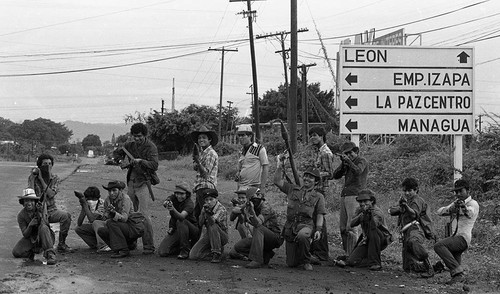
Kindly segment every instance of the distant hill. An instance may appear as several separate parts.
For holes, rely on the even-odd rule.
[[[98,135],[101,141],[102,142],[107,141],[111,141],[113,133],[115,137],[126,134],[130,129],[130,125],[126,125],[125,123],[119,124],[88,123],[86,123],[75,121],[66,121],[62,123],[69,129],[73,131],[73,135],[70,140],[70,142],[77,141],[82,141],[87,135],[92,134]]]

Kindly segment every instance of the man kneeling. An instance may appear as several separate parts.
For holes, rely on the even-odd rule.
[[[269,263],[270,259],[275,255],[273,249],[280,247],[284,240],[280,237],[281,230],[278,221],[278,215],[271,207],[267,205],[258,188],[250,187],[246,192],[247,203],[243,209],[247,218],[247,222],[253,226],[252,236],[241,240],[236,243],[230,253],[230,257],[237,256],[247,256],[252,261],[245,266],[248,268],[258,268]]]

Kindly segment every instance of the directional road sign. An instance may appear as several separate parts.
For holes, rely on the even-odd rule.
[[[449,47],[420,47],[345,45],[340,48],[339,76],[340,80],[340,134],[470,134],[474,131],[473,116],[474,111],[473,48]]]

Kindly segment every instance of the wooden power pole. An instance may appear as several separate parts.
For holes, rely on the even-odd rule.
[[[219,138],[222,138],[222,110],[223,90],[223,83],[224,63],[224,58],[225,52],[236,52],[239,50],[237,49],[225,49],[223,46],[222,49],[214,49],[210,48],[207,50],[212,51],[221,51],[222,55],[221,66],[221,74],[220,89],[220,93],[219,114],[219,125],[218,134]]]
[[[291,53],[290,76],[290,81],[288,106],[290,117],[288,117],[288,121],[290,138],[291,149],[292,153],[295,153],[297,149],[297,60],[298,56],[297,25],[297,0],[291,0],[291,28],[290,32],[291,38],[291,47],[290,53]]]
[[[307,68],[309,67],[316,66],[315,62],[312,64],[303,64],[300,66],[301,70],[302,88],[302,130],[303,142],[308,143],[308,130],[309,132],[308,123],[308,109],[307,88]]]

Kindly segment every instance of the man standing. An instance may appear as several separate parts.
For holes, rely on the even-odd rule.
[[[326,195],[329,185],[329,180],[333,178],[333,174],[334,170],[333,165],[334,159],[333,154],[326,143],[326,131],[321,127],[314,127],[310,129],[309,134],[311,142],[315,149],[315,155],[316,155],[314,163],[315,167],[320,171],[321,180],[317,188],[318,191],[322,193],[326,201],[327,195]],[[321,239],[312,243],[311,247],[312,260],[314,264],[320,260],[327,261],[329,255],[326,219],[323,222],[323,230],[321,235]]]
[[[418,195],[419,188],[417,180],[413,178],[406,178],[402,183],[403,192],[404,194],[399,201],[398,205],[389,208],[390,215],[394,216],[398,216],[398,223],[402,238],[402,250],[403,270],[406,272],[416,272],[421,273],[421,277],[428,278],[434,276],[434,271],[429,260],[429,255],[424,245],[425,238],[431,239],[435,238],[432,228],[432,221],[430,217],[429,208],[424,199]]]
[[[345,176],[345,181],[343,189],[341,193],[340,214],[340,229],[343,248],[347,256],[350,255],[356,244],[358,237],[358,229],[353,227],[350,225],[357,207],[356,197],[361,190],[366,188],[367,177],[368,173],[368,164],[367,160],[359,155],[359,148],[352,142],[347,142],[342,145],[342,154],[340,155],[341,163],[339,167],[334,172],[333,178],[338,179]]]
[[[365,189],[360,191],[356,199],[359,205],[350,224],[351,227],[361,226],[362,234],[346,262],[338,261],[335,263],[340,266],[366,267],[374,271],[381,270],[381,251],[387,247],[392,240],[392,236],[386,225],[385,218],[381,209],[376,204],[375,193],[371,190]]]
[[[255,142],[254,134],[250,125],[240,125],[237,129],[237,135],[242,146],[238,163],[238,175],[237,179],[238,183],[238,190],[243,190],[252,187],[260,188],[260,192],[264,193],[267,181],[269,168],[268,164],[269,164],[267,153],[264,146]]]
[[[209,188],[212,189],[216,189],[217,184],[218,162],[218,155],[213,148],[218,142],[218,135],[204,126],[201,126],[198,131],[195,131],[191,133],[192,140],[195,142],[193,156],[194,170],[198,172],[194,184],[194,188],[193,190],[196,196],[196,203],[194,213],[195,218],[198,219],[204,204],[202,197],[204,190]]]
[[[59,238],[57,247],[57,251],[61,253],[71,252],[75,251],[65,243],[66,239],[67,238],[71,223],[71,214],[67,212],[58,209],[56,205],[55,197],[58,192],[59,180],[58,176],[52,173],[52,169],[54,164],[54,158],[48,154],[41,154],[37,159],[37,168],[33,169],[28,179],[28,187],[33,189],[35,192],[37,197],[39,197],[41,202],[45,201],[47,208],[48,219],[49,223],[59,223],[60,225]]]
[[[122,160],[122,168],[128,168],[127,177],[128,195],[132,201],[135,211],[142,213],[146,219],[145,226],[145,231],[142,237],[143,249],[143,254],[153,254],[155,250],[152,225],[150,217],[149,207],[148,203],[151,196],[149,190],[151,186],[151,179],[157,178],[156,173],[158,169],[158,153],[157,148],[154,143],[147,138],[148,130],[145,124],[140,123],[136,123],[131,126],[130,132],[133,137],[133,141],[126,142],[123,147],[134,157],[127,160]],[[124,158],[128,155],[119,147],[115,152],[115,158]]]
[[[17,220],[23,236],[23,238],[17,242],[12,251],[13,256],[17,258],[28,258],[33,261],[36,253],[40,253],[42,250],[48,265],[52,265],[56,264],[56,256],[53,247],[55,238],[54,233],[50,228],[48,222],[43,221],[42,208],[39,202],[40,198],[36,195],[34,189],[28,188],[23,190],[23,195],[19,197],[19,202],[24,208],[18,213]]]
[[[472,235],[471,233],[479,212],[479,206],[477,201],[473,200],[469,194],[470,185],[466,180],[460,179],[455,182],[453,191],[457,197],[455,201],[447,206],[438,209],[437,214],[441,216],[450,216],[451,220],[451,231],[447,237],[441,240],[434,245],[434,251],[438,254],[450,271],[451,279],[448,283],[452,284],[464,281],[464,270],[461,266],[461,257],[463,253],[470,245]]]

